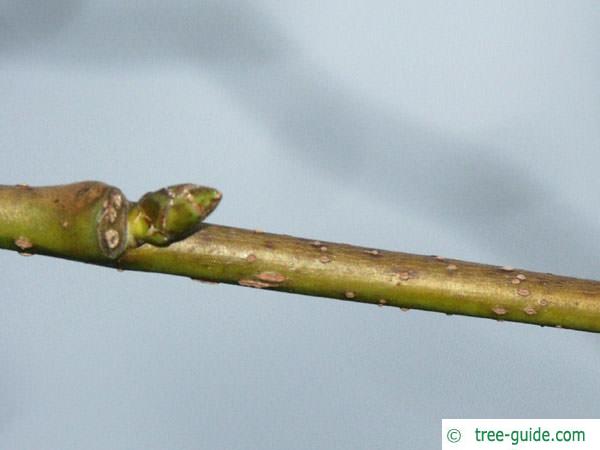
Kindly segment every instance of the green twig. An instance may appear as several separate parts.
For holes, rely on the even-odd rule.
[[[202,223],[203,219],[217,206],[221,196],[217,190],[191,185],[179,185],[145,195],[138,203],[129,203],[118,189],[95,181],[44,188],[16,187],[0,187],[0,247],[30,253],[38,253],[124,269],[181,275],[201,280],[398,307],[418,309],[590,331],[600,332],[600,282],[472,263],[432,256],[424,256],[311,240]]]

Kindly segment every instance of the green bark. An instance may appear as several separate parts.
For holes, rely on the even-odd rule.
[[[38,253],[94,263],[100,263],[113,260],[123,252],[127,243],[127,212],[129,208],[127,200],[120,190],[99,182],[82,182],[69,185],[35,188],[24,185],[14,187],[0,186],[0,247],[27,253]]]
[[[138,203],[129,203],[119,190],[94,181],[65,186],[45,188],[0,187],[0,247],[73,259],[124,269],[172,274],[208,281],[404,308],[409,308],[589,331],[600,332],[600,282],[472,263],[431,256],[423,256],[312,240],[202,223],[203,219],[215,208],[221,197],[217,190],[191,185],[182,185],[148,194]],[[112,247],[107,236],[109,229],[127,238]]]

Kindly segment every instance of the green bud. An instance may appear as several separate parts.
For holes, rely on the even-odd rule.
[[[129,215],[129,227],[130,239],[134,241],[135,246],[146,243],[158,246],[165,246],[173,242],[183,239],[198,230],[202,221],[216,208],[223,196],[217,189],[189,184],[180,184],[145,194],[138,203],[132,206]]]

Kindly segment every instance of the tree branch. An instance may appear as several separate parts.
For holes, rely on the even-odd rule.
[[[209,224],[201,222],[216,206],[221,197],[217,190],[189,185],[181,185],[145,195],[157,195],[160,200],[158,209],[145,208],[155,216],[141,215],[152,224],[144,228],[145,238],[131,232],[135,220],[140,220],[139,209],[143,202],[129,203],[118,189],[96,182],[87,182],[64,186],[41,188],[17,187],[0,187],[0,247],[30,253],[39,253],[123,269],[179,275],[201,280],[404,308],[410,308],[589,331],[600,332],[600,282],[466,262],[433,256],[424,256],[318,241]],[[156,233],[169,234],[168,242],[156,238]],[[169,233],[169,223],[177,224],[177,234]],[[183,227],[181,217],[187,218]]]

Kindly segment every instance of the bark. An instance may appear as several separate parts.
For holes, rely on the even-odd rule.
[[[433,256],[425,256],[319,241],[203,223],[203,219],[215,208],[222,196],[217,190],[191,185],[182,185],[144,195],[143,200],[156,193],[160,209],[150,209],[140,216],[140,203],[128,202],[119,190],[98,182],[85,182],[65,186],[40,188],[20,187],[0,187],[0,247],[30,253],[38,253],[128,270],[166,273],[207,281],[403,308],[408,308],[596,332],[600,332],[600,282],[460,261]],[[140,217],[149,222],[141,234],[132,233],[132,228],[139,229]],[[176,234],[166,230],[172,223],[177,224]],[[157,234],[169,236],[168,240],[156,239]]]

